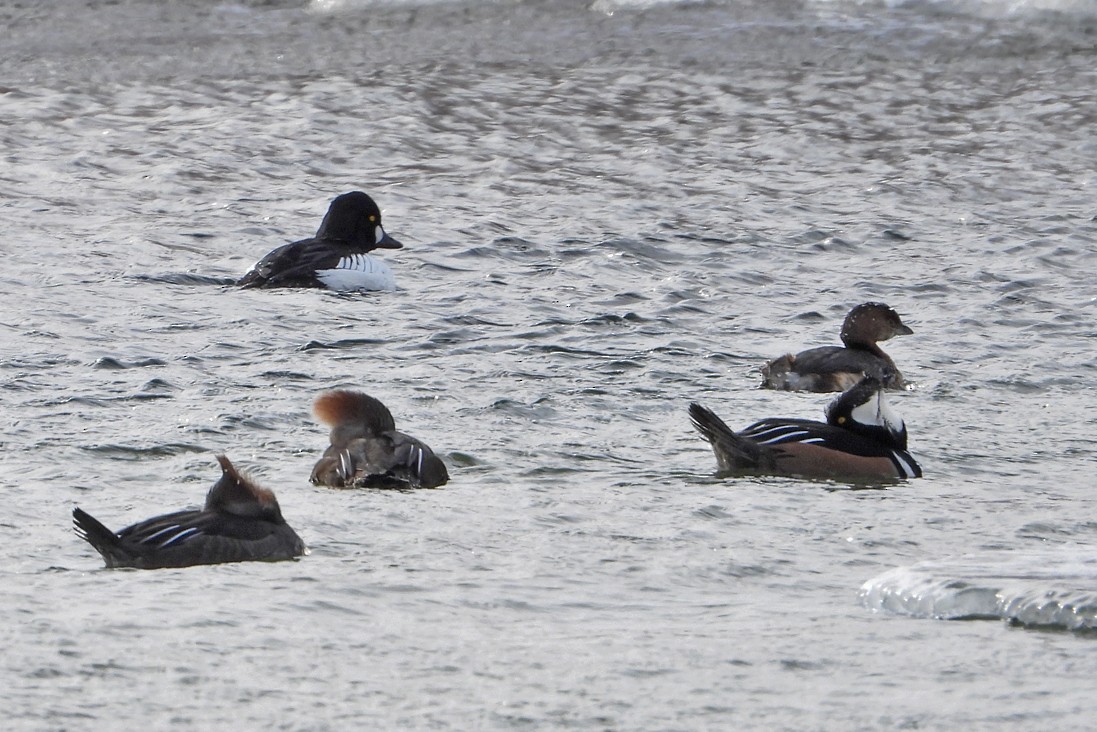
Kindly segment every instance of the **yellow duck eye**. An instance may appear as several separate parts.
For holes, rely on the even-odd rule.
[[[375,223],[377,219],[376,216],[370,215],[369,218],[370,223]]]
[[[845,423],[846,419],[846,417],[842,416],[840,416],[837,421],[840,425]]]

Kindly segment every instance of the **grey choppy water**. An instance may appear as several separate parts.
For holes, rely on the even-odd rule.
[[[1086,509],[1092,476],[1095,85],[1094,8],[1088,3],[541,3],[133,3],[0,10],[11,33],[0,41],[0,212],[6,265],[0,290],[0,396],[3,406],[7,725],[14,729],[179,728],[691,729],[1086,728],[1093,716],[1091,639],[1083,634],[1014,632],[1002,623],[946,623],[867,610],[857,599],[861,585],[894,570],[916,589],[923,561],[944,577],[992,588],[1006,569],[1054,562],[1024,590],[1093,593],[1093,575],[1076,572],[1097,539]],[[896,398],[927,478],[883,491],[853,491],[784,479],[713,480],[713,456],[689,428],[684,405],[699,399],[738,425],[766,415],[819,416],[825,397],[757,391],[758,365],[785,350],[832,342],[848,306],[871,298],[892,303],[916,331],[888,348],[916,387]],[[220,450],[270,486],[313,553],[300,562],[155,572],[107,571],[68,526],[76,503],[115,526],[202,500]],[[306,479],[326,436],[308,413],[313,396],[334,385],[367,388],[448,461],[454,479],[445,489],[407,494],[314,490]],[[239,291],[225,285],[273,246],[312,232],[331,196],[358,187],[375,195],[404,250],[386,253],[401,290],[379,295]]]

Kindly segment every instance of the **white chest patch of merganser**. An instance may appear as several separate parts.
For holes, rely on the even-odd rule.
[[[333,269],[317,270],[316,277],[329,289],[342,291],[353,290],[395,290],[395,278],[390,268],[382,261],[367,254],[353,254],[341,258]]]

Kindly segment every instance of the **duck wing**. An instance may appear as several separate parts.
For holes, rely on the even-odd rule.
[[[443,462],[422,442],[401,432],[391,430],[378,435],[354,439],[338,445],[334,444],[326,450],[324,455],[314,468],[311,479],[313,483],[337,487],[424,488],[438,487],[448,482],[448,472]]]
[[[335,268],[346,252],[346,243],[327,239],[312,238],[298,241],[278,247],[264,257],[236,283],[239,287],[250,288],[277,287],[324,287],[323,283],[316,277],[316,271]]]

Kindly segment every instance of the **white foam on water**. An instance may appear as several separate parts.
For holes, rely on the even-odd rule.
[[[971,555],[953,560],[930,561],[890,570],[866,582],[860,590],[861,603],[873,610],[937,619],[966,619],[997,618],[1027,626],[1056,627],[1068,630],[1097,630],[1097,547],[1071,545],[1048,552]]]

